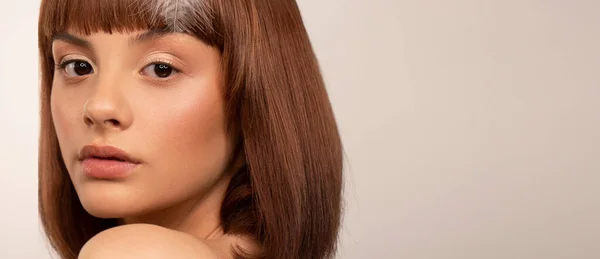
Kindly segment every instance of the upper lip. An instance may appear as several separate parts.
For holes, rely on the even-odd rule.
[[[79,155],[79,160],[84,160],[90,158],[94,158],[113,159],[135,163],[139,163],[139,160],[131,156],[126,152],[119,148],[113,146],[103,145],[105,146],[93,145],[86,145],[80,150]]]

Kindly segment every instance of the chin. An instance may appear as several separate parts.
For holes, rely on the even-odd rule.
[[[130,187],[129,188],[122,183],[108,182],[94,182],[92,183],[86,183],[78,188],[76,188],[79,199],[84,209],[90,214],[95,217],[102,218],[123,218],[143,214],[145,210],[141,205],[147,203],[139,199],[139,196],[134,193]]]

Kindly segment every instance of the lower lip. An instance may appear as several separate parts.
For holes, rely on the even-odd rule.
[[[91,177],[101,179],[116,179],[123,178],[129,175],[138,164],[130,162],[107,159],[90,158],[82,161],[83,169],[85,174]]]

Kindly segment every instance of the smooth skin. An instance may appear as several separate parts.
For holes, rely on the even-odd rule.
[[[207,259],[228,258],[220,254],[207,244],[190,235],[154,225],[144,224],[132,224],[113,228],[102,232],[86,243],[80,253],[78,258],[83,259],[106,259],[110,258],[123,259],[135,259],[142,258],[147,259],[182,258]]]
[[[96,33],[86,36],[71,32],[59,35],[53,42],[52,51],[56,65],[51,96],[52,116],[65,164],[83,207],[92,215],[101,218],[122,218],[125,225],[104,231],[93,238],[84,247],[79,258],[231,258],[231,246],[239,246],[251,250],[252,239],[245,237],[224,235],[218,212],[232,174],[227,169],[234,155],[233,151],[237,138],[228,134],[224,107],[221,56],[218,50],[191,36],[177,33],[159,34],[143,31],[129,33]],[[124,150],[142,163],[124,179],[102,180],[86,176],[77,155],[81,148],[89,144],[114,146]]]

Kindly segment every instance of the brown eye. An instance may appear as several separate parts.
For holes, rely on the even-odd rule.
[[[76,60],[72,61],[69,61],[63,65],[64,69],[66,73],[69,77],[73,77],[82,76],[93,73],[93,67],[88,62],[80,60]]]
[[[166,78],[178,72],[178,71],[168,64],[160,63],[149,64],[145,69],[144,67],[143,73],[150,76],[160,78]]]

